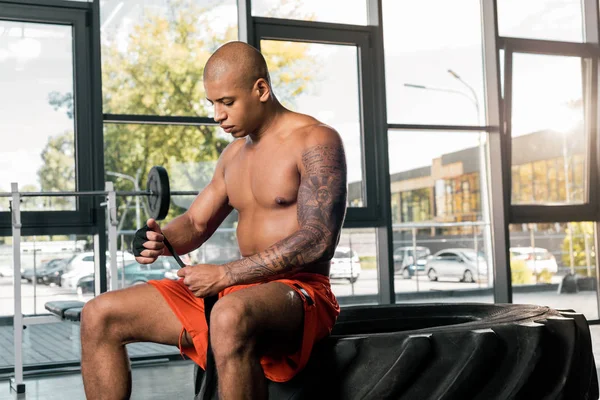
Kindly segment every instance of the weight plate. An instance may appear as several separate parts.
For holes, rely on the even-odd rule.
[[[158,166],[153,166],[149,172],[146,189],[152,193],[147,197],[148,203],[148,210],[151,218],[158,220],[164,219],[168,213],[170,205],[170,188],[168,174],[165,168]]]

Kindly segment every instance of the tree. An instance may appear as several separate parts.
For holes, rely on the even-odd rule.
[[[206,101],[202,79],[204,66],[210,54],[222,44],[237,39],[237,26],[230,26],[221,32],[211,29],[211,7],[200,7],[190,0],[174,0],[169,2],[167,12],[146,15],[133,29],[123,50],[116,37],[103,36],[102,53],[103,104],[105,113],[204,117],[209,115],[209,106]],[[154,165],[163,165],[170,171],[174,189],[202,190],[198,184],[213,173],[211,166],[231,140],[228,136],[221,135],[217,128],[210,126],[193,126],[126,124],[105,124],[104,131],[105,170],[135,176],[139,168],[142,172],[140,187],[144,187],[149,169]],[[285,105],[294,106],[293,98],[306,90],[313,74],[315,61],[308,53],[308,45],[282,42],[265,42],[263,51],[270,68],[271,78],[278,97]],[[39,175],[45,190],[63,188],[66,181],[73,182],[73,166],[59,154],[65,150],[60,146],[68,134],[50,139],[43,153],[47,159],[56,161],[41,168]],[[49,101],[57,109],[64,109],[72,117],[73,98],[68,94],[51,93]],[[116,190],[132,189],[130,181],[115,179]],[[182,209],[174,206],[168,217],[180,214]],[[123,227],[133,228],[133,215]],[[198,165],[198,168],[180,168],[181,165]],[[198,172],[203,172],[206,177],[197,177]],[[297,13],[296,7],[291,7],[290,12]],[[125,199],[119,199],[120,205],[125,205]],[[284,1],[293,5],[297,1]]]
[[[562,248],[563,252],[562,256],[564,265],[571,266],[570,253],[570,243],[572,239],[573,258],[574,262],[575,272],[581,275],[588,275],[588,269],[590,275],[595,276],[596,255],[595,251],[594,230],[592,222],[571,222],[566,229],[567,234],[563,240]]]

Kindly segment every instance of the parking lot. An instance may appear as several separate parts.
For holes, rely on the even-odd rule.
[[[45,313],[44,304],[49,301],[58,300],[81,300],[85,301],[92,298],[91,294],[78,295],[75,290],[68,290],[58,286],[47,286],[39,283],[35,285],[21,280],[22,296],[22,310],[24,314],[35,314]],[[332,279],[332,290],[338,297],[357,295],[374,294],[378,293],[377,271],[373,269],[364,269],[355,284],[351,284],[348,280]],[[426,277],[420,276],[418,281],[419,291],[468,289],[472,289],[485,286],[484,284],[472,283],[466,283],[455,281],[446,281],[432,282]],[[0,316],[13,315],[14,310],[12,277],[0,277]],[[415,277],[408,280],[396,276],[395,285],[397,292],[417,292],[417,281]]]

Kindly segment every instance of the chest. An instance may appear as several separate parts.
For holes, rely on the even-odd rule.
[[[300,181],[300,177],[295,157],[288,151],[284,149],[272,149],[267,148],[255,151],[241,150],[228,165],[225,174],[225,181],[230,205],[240,212],[249,207],[274,208],[288,207],[296,203]]]

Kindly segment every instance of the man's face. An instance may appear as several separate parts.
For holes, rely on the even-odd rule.
[[[214,120],[219,123],[222,129],[236,138],[244,137],[254,132],[260,126],[261,112],[259,97],[257,92],[241,79],[232,73],[225,73],[218,78],[204,82],[206,97],[208,101],[212,104],[214,111]]]

